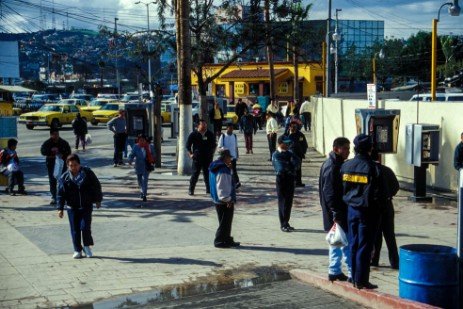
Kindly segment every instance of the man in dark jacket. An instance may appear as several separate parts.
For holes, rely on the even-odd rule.
[[[296,120],[292,120],[289,127],[289,131],[283,135],[283,139],[286,139],[291,141],[289,148],[300,160],[301,162],[305,157],[308,148],[308,144],[304,134],[300,131],[299,124]],[[302,182],[301,166],[300,165],[296,171],[296,177],[295,179],[296,183],[296,187],[302,187],[306,186]]]
[[[388,250],[389,261],[392,269],[399,269],[399,257],[394,228],[394,209],[392,200],[399,190],[399,183],[395,174],[390,168],[384,165],[379,162],[379,153],[374,149],[371,154],[372,160],[376,161],[380,170],[382,178],[380,190],[380,197],[379,201],[380,213],[380,223],[378,229],[371,261],[371,266],[378,266],[380,257],[380,253],[382,245],[382,238],[384,237]]]
[[[232,175],[232,157],[230,151],[225,148],[218,151],[218,158],[209,165],[209,174],[210,194],[216,208],[219,224],[215,237],[214,242],[215,247],[220,248],[238,247],[241,243],[235,242],[231,235],[232,223],[234,211],[234,205],[236,201],[235,184]]]
[[[236,104],[235,108],[235,112],[240,120],[242,116],[243,116],[245,112],[248,108],[247,104],[244,102],[243,102],[241,98],[239,98]]]
[[[355,151],[356,156],[351,160],[345,162],[342,166],[340,171],[343,183],[343,200],[348,206],[348,228],[349,242],[351,254],[352,272],[352,277],[354,285],[359,289],[374,289],[378,286],[369,282],[370,262],[372,249],[376,238],[377,228],[379,220],[379,208],[378,204],[379,196],[379,189],[381,186],[381,176],[379,168],[372,160],[370,156],[372,148],[370,137],[364,134],[360,134],[354,138]]]
[[[210,193],[209,184],[209,166],[212,161],[215,150],[217,145],[215,137],[207,128],[207,122],[203,119],[199,119],[197,130],[192,132],[188,137],[186,145],[186,148],[192,161],[193,173],[190,179],[188,195],[194,195],[194,191],[201,171],[202,170],[207,193]]]
[[[101,184],[96,176],[90,168],[80,166],[80,159],[76,154],[72,154],[66,159],[66,164],[70,169],[62,175],[59,180],[58,199],[58,216],[62,219],[65,203],[68,207],[67,209],[70,225],[71,233],[74,249],[73,259],[82,257],[82,248],[87,258],[92,257],[92,253],[90,248],[94,243],[91,232],[92,213],[93,209],[93,203],[96,203],[96,208],[100,208],[102,199],[102,195]]]
[[[57,179],[54,175],[54,171],[56,158],[61,158],[64,162],[71,153],[71,149],[69,143],[60,137],[58,128],[52,127],[50,130],[50,138],[43,143],[41,147],[41,154],[46,157],[46,164],[48,173],[49,181],[50,191],[52,198],[50,205],[56,205]],[[66,163],[63,166],[62,172],[66,171]],[[59,177],[61,174],[57,176]]]
[[[276,151],[272,155],[272,163],[276,173],[276,188],[278,199],[278,204],[280,225],[280,229],[284,232],[290,232],[294,230],[294,227],[290,226],[289,222],[290,218],[294,194],[294,183],[297,169],[300,168],[301,161],[289,148],[289,144],[291,140],[283,138],[285,137],[281,135],[278,139],[278,146]]]
[[[333,150],[329,153],[329,157],[322,165],[320,170],[319,189],[320,202],[322,210],[324,228],[325,232],[329,232],[335,222],[339,224],[346,233],[348,232],[347,217],[347,207],[342,198],[342,181],[340,175],[340,170],[343,163],[348,157],[350,153],[350,141],[344,137],[337,137],[333,143]],[[328,278],[331,282],[336,280],[345,281],[351,278],[351,260],[349,246],[345,246],[341,248],[329,245],[329,259]],[[347,277],[342,271],[342,258],[344,257],[348,272]]]
[[[73,132],[74,132],[76,138],[75,139],[75,148],[77,151],[80,142],[82,146],[82,148],[85,152],[85,138],[87,133],[88,133],[86,121],[82,118],[80,113],[77,113],[75,118],[72,123]]]
[[[463,167],[463,131],[461,134],[461,142],[456,146],[454,154],[454,166],[456,170],[462,169]]]
[[[253,154],[253,135],[255,135],[257,131],[257,124],[255,119],[250,113],[248,109],[246,109],[244,114],[240,119],[240,129],[244,134],[246,150],[246,153],[249,154],[249,153]]]

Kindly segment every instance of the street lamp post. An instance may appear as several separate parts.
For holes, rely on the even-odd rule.
[[[341,38],[341,36],[338,32],[338,12],[342,11],[342,9],[336,9],[336,23],[335,32],[334,32],[332,37],[334,42],[335,42],[334,54],[335,56],[335,82],[334,91],[336,95],[338,92],[338,42]]]
[[[373,57],[372,58],[372,63],[373,83],[375,84],[375,88],[377,83],[376,65],[376,57],[378,56],[379,59],[383,59],[385,56],[383,49],[382,48],[379,52],[375,53]]]
[[[326,57],[325,62],[326,60],[325,75],[326,79],[325,80],[325,97],[329,97],[331,93],[331,59],[330,55],[331,39],[330,32],[331,34],[331,0],[329,0],[328,5],[328,17],[327,21],[326,40],[326,52],[325,50]]]
[[[450,16],[459,16],[461,10],[458,3],[458,0],[454,0],[454,2],[448,2],[441,5],[438,11],[438,15],[437,19],[433,19],[432,24],[432,48],[431,71],[431,101],[436,101],[436,80],[437,58],[437,24],[440,19],[440,13],[441,9],[445,6],[450,6],[448,10]]]
[[[149,12],[149,5],[152,4],[157,4],[154,2],[146,2],[138,1],[134,3],[137,4],[143,4],[146,6],[147,12],[147,29],[148,39],[147,43],[148,57],[148,77],[149,91],[149,95],[151,99],[152,97],[152,91],[151,87],[152,83],[151,71],[150,50],[150,31]]]

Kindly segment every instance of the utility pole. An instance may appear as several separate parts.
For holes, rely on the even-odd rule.
[[[328,11],[327,27],[326,34],[326,75],[325,73],[326,78],[325,82],[326,86],[325,85],[326,91],[326,97],[330,97],[331,91],[331,57],[330,53],[331,39],[331,35],[330,37],[331,31],[331,0],[329,0]]]
[[[119,76],[118,65],[118,61],[117,36],[117,24],[118,18],[115,18],[115,22],[114,39],[115,57],[115,63],[116,75],[116,79],[118,95],[120,95],[120,85]]]

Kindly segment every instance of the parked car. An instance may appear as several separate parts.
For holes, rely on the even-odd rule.
[[[59,101],[58,103],[61,104],[74,105],[78,107],[80,111],[83,108],[87,107],[89,104],[89,102],[83,99],[77,99],[73,98],[75,99],[64,99]]]
[[[77,113],[81,113],[82,118],[86,121],[92,118],[92,114],[90,112],[80,111],[75,105],[61,104],[45,104],[38,110],[34,112],[25,113],[20,115],[18,122],[21,124],[25,124],[27,129],[32,130],[35,126],[39,126],[60,127],[66,124],[71,124],[75,118]]]
[[[100,109],[104,106],[109,103],[119,103],[119,101],[115,99],[97,99],[93,101],[86,107],[82,108],[83,110],[93,112]]]
[[[93,112],[93,116],[91,120],[91,124],[93,125],[97,125],[100,123],[106,123],[110,120],[118,115],[119,110],[123,109],[125,108],[125,104],[121,103],[108,103],[98,110],[97,110]]]
[[[100,93],[97,95],[97,99],[114,99],[119,100],[120,98],[121,97],[117,94],[110,94]]]
[[[82,99],[87,101],[90,102],[96,99],[95,96],[94,96],[90,94],[74,94],[69,98],[78,99]]]
[[[224,126],[228,126],[228,124],[233,124],[236,129],[238,126],[238,120],[239,122],[238,116],[235,111],[235,105],[227,105],[227,108],[225,112],[224,110],[224,119],[223,124]]]
[[[445,102],[454,102],[456,101],[463,102],[463,93],[436,93],[436,101]],[[431,94],[427,93],[428,94],[417,94],[413,95],[409,101],[417,101],[430,102],[431,100]]]

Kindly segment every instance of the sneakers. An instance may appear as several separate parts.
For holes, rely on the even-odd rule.
[[[72,257],[74,258],[72,259],[75,259],[82,258],[82,253],[79,251],[75,251]]]
[[[84,251],[87,258],[91,258],[92,256],[92,252],[89,246],[84,246]]]
[[[328,274],[328,280],[332,282],[337,281],[348,281],[348,277],[343,273],[339,273],[341,274],[332,275],[334,274]]]
[[[303,183],[300,183],[296,184],[296,187],[305,187],[305,184]]]
[[[286,232],[291,232],[291,229],[288,227],[281,227],[281,231]]]

